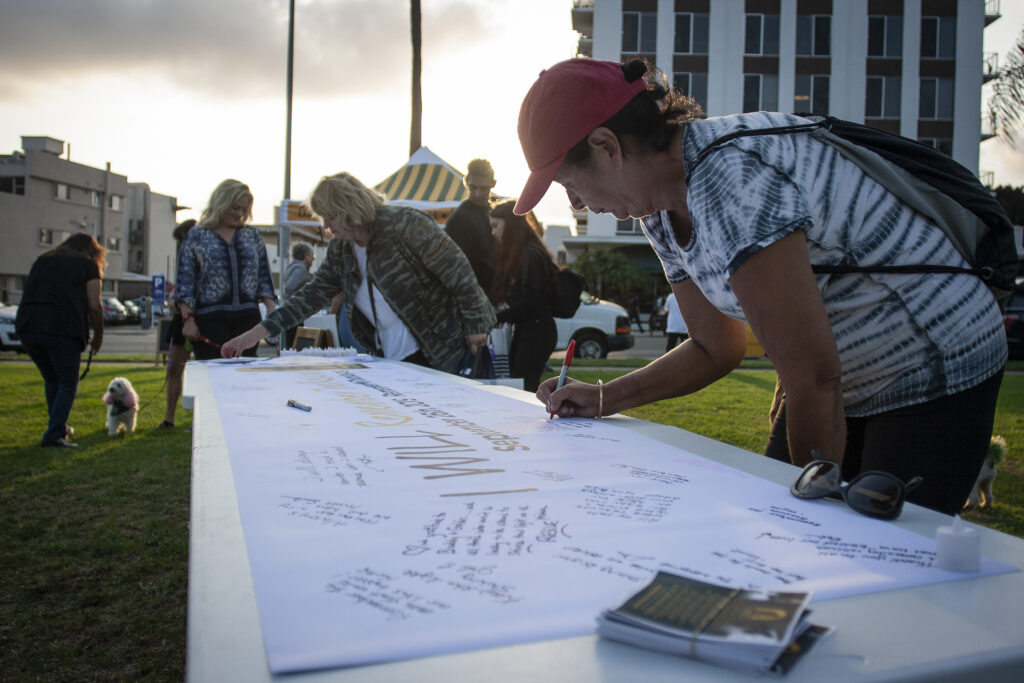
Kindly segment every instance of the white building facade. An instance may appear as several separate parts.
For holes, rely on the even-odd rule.
[[[948,154],[974,173],[978,172],[979,144],[982,139],[981,88],[996,72],[995,56],[982,54],[984,26],[999,18],[999,0],[577,0],[573,9],[573,26],[580,34],[578,55],[616,61],[645,56],[671,77],[674,86],[697,100],[709,117],[761,110],[826,114],[876,127],[930,144]],[[570,255],[589,246],[608,248],[636,247],[646,243],[636,221],[616,221],[613,216],[589,214],[577,223],[576,235],[564,241]]]
[[[151,276],[156,273],[171,274],[175,255],[172,235],[177,211],[181,209],[175,197],[154,193],[146,184],[129,182],[126,176],[112,172],[109,164],[102,170],[66,159],[64,141],[44,136],[22,136],[22,150],[0,156],[0,233],[4,246],[0,251],[0,300],[8,304],[18,304],[31,265],[39,255],[59,244],[76,232],[87,232],[107,249],[103,288],[104,294],[127,298],[149,293]]]

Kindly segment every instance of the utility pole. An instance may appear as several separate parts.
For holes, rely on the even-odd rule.
[[[290,230],[287,220],[287,207],[291,196],[290,185],[291,157],[293,78],[295,0],[289,0],[289,14],[287,56],[286,96],[286,130],[284,176],[284,191],[277,222],[278,228],[278,277],[279,285],[283,294],[284,274],[290,249]]]
[[[422,45],[421,34],[421,21],[420,0],[411,0],[411,28],[412,50],[412,103],[410,141],[410,158],[422,145],[422,127],[421,58]]]

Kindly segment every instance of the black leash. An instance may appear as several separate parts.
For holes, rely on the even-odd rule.
[[[80,376],[80,381],[84,380],[90,369],[92,360],[94,355],[94,351],[90,346],[89,356],[88,354],[87,363],[85,369]]]

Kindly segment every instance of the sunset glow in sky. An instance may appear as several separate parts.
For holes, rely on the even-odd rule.
[[[178,219],[197,217],[212,190],[223,178],[235,177],[251,185],[255,196],[254,221],[274,223],[273,207],[283,199],[288,0],[168,0],[147,3],[136,0],[0,0],[0,154],[21,149],[21,135],[44,135],[64,140],[74,161],[126,175],[131,182],[147,182],[155,192],[174,196],[192,209],[179,212]],[[296,9],[291,195],[302,200],[321,176],[346,170],[373,186],[408,160],[411,56],[407,0],[297,0]],[[487,157],[496,168],[498,194],[516,196],[528,174],[515,131],[520,102],[541,69],[573,55],[575,40],[570,18],[571,0],[430,0],[423,2],[423,143],[462,171],[473,157]],[[997,184],[1024,185],[1024,152],[998,139],[982,143],[980,170],[994,170]],[[1002,0],[1002,18],[985,30],[985,50],[1005,54],[1024,25],[1024,1]],[[537,209],[544,222],[570,223],[565,193],[555,185]]]

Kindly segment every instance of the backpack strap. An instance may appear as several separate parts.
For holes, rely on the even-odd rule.
[[[975,275],[983,280],[998,297],[1006,294],[1007,268],[1016,273],[1016,261],[1008,263],[1010,251],[1005,243],[1012,245],[1012,229],[1007,231],[1008,222],[990,196],[979,194],[980,185],[971,173],[951,159],[918,141],[843,121],[830,116],[795,114],[812,122],[805,124],[736,130],[713,141],[700,151],[690,173],[711,154],[736,139],[751,136],[807,133],[828,145],[912,209],[928,218],[945,233],[955,247],[972,267],[936,265],[872,266],[832,265],[811,266],[814,273],[958,273]],[[939,182],[950,182],[945,173],[957,183],[966,199],[952,197],[937,186],[935,176],[939,176]],[[864,134],[876,135],[888,141],[873,147]],[[979,260],[992,265],[976,265]]]

